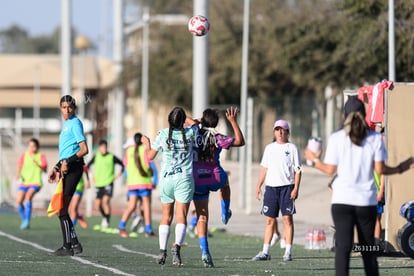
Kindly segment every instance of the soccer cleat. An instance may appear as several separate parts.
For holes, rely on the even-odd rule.
[[[88,223],[81,217],[79,219],[78,217],[78,222],[81,227],[85,229],[86,228],[88,227]]]
[[[72,248],[67,248],[63,246],[62,247],[53,252],[49,253],[50,256],[73,256],[74,254],[74,250],[73,252]]]
[[[285,253],[283,257],[283,261],[292,261],[292,257],[290,253]]]
[[[163,265],[164,265],[166,260],[167,254],[167,250],[164,250],[160,249],[160,252],[157,258],[157,263]]]
[[[275,245],[275,244],[281,240],[280,235],[279,235],[275,233],[274,233],[272,237],[270,245],[271,247]]]
[[[109,227],[109,223],[107,219],[105,218],[103,218],[101,222],[101,228],[108,228]]]
[[[127,238],[129,236],[126,230],[124,229],[118,229],[119,231],[119,233],[122,237]]]
[[[147,232],[145,233],[145,237],[156,237],[156,235],[152,230],[151,232]]]
[[[202,255],[202,261],[204,265],[204,267],[209,268],[214,267],[214,266],[211,255],[209,254],[205,254],[207,255]]]
[[[264,252],[259,252],[256,256],[252,258],[252,260],[257,261],[266,261],[271,260],[271,256],[268,254],[262,253]]]
[[[139,224],[141,223],[141,218],[138,216],[136,216],[132,221],[132,223],[130,229],[131,232],[137,232]]]
[[[180,252],[181,246],[177,245],[175,245],[175,246],[171,248],[172,256],[172,264],[175,266],[181,266],[182,264]]]
[[[82,245],[79,243],[75,244],[72,244],[72,249],[74,254],[81,254],[83,251]]]
[[[223,224],[227,224],[232,215],[232,211],[230,209],[226,211],[224,212],[226,213],[222,213],[222,222]]]
[[[29,229],[30,227],[30,221],[28,220],[23,220],[20,226],[21,231],[22,230]]]

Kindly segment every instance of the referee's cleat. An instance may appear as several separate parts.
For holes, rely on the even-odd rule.
[[[204,265],[204,267],[209,268],[214,267],[214,266],[211,255],[209,254],[205,254],[207,255],[202,255],[202,261]]]
[[[266,261],[271,260],[271,256],[268,254],[262,253],[264,252],[259,252],[256,256],[252,258],[252,260],[257,261]]]
[[[175,266],[181,266],[182,264],[180,252],[181,246],[177,245],[176,245],[171,248],[172,256],[172,264]]]
[[[79,243],[75,244],[72,244],[72,249],[74,254],[81,254],[83,251],[82,245]]]
[[[222,222],[223,224],[227,224],[232,215],[232,212],[229,208],[226,212],[225,210],[223,214],[222,212]]]
[[[166,260],[167,254],[167,250],[164,250],[160,249],[160,252],[157,258],[157,263],[163,265],[164,265]]]
[[[74,252],[72,248],[67,248],[63,246],[62,247],[53,252],[49,253],[50,256],[73,256],[74,254]]]

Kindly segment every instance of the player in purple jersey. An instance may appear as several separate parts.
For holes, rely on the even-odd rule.
[[[230,188],[227,174],[221,166],[219,159],[222,149],[229,149],[232,147],[239,147],[245,144],[243,135],[238,125],[237,120],[238,108],[231,107],[226,110],[226,117],[233,129],[234,137],[221,134],[215,131],[219,120],[218,112],[212,109],[207,109],[203,112],[203,116],[200,120],[201,126],[196,142],[195,155],[193,165],[193,173],[195,184],[195,191],[193,199],[198,220],[197,225],[197,230],[200,246],[202,253],[202,260],[205,267],[214,267],[213,262],[209,251],[207,238],[208,220],[208,204],[210,191],[215,191],[220,190],[221,195],[222,217],[222,222],[226,225],[231,216],[230,203]]]

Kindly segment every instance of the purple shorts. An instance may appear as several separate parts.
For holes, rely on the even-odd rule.
[[[291,192],[295,185],[285,185],[287,186],[273,187],[266,186],[265,189],[263,204],[262,210],[262,214],[266,216],[275,218],[278,217],[279,211],[281,212],[282,216],[292,215],[296,213],[294,201],[290,197]]]
[[[220,189],[227,184],[228,180],[227,174],[222,167],[210,163],[204,162],[194,162],[193,165],[193,174],[195,185],[195,190],[193,198],[195,200],[201,200],[208,199],[210,191],[216,191]]]

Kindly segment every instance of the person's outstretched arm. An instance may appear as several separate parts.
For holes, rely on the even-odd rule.
[[[238,109],[234,107],[231,107],[226,110],[226,117],[227,119],[230,123],[233,129],[234,135],[235,135],[235,139],[232,146],[237,147],[244,146],[245,144],[245,142],[243,134],[237,122],[237,116],[239,112],[239,110]]]

